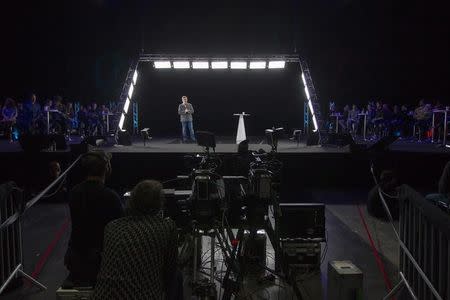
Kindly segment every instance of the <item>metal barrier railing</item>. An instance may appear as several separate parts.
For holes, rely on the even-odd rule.
[[[400,209],[399,230],[400,238],[405,248],[409,250],[409,256],[402,246],[400,252],[400,269],[406,279],[408,279],[411,287],[418,299],[450,299],[450,216],[438,207],[430,203],[418,193],[408,186],[402,186],[400,192]],[[408,259],[410,254],[415,260]],[[418,268],[414,265],[421,266]]]
[[[390,299],[405,287],[413,300],[414,299],[450,300],[450,216],[426,200],[417,192],[408,186],[404,185],[399,188],[398,198],[400,202],[399,227],[399,233],[394,224],[393,218],[386,201],[384,197],[385,193],[379,186],[372,166],[371,171],[378,188],[378,194],[399,244],[400,250],[399,282],[383,299]]]
[[[23,192],[12,182],[0,185],[0,296],[11,281],[19,275],[22,275],[41,288],[45,289],[47,288],[29,275],[23,271],[23,258],[22,237],[21,218],[24,213],[44,196],[56,185],[64,180],[71,169],[77,164],[81,157],[81,154],[62,174],[51,183],[41,192],[30,200],[25,203],[23,197]]]

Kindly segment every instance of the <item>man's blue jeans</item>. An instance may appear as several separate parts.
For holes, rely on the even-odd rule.
[[[188,137],[188,132],[189,130],[189,135],[191,140],[193,141],[197,141],[196,140],[193,127],[193,122],[191,121],[182,121],[182,134],[183,142],[187,141]]]

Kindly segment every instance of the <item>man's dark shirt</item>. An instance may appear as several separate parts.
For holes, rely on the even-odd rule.
[[[69,195],[69,203],[72,225],[72,230],[66,259],[68,259],[68,269],[73,272],[73,267],[78,268],[80,263],[100,266],[100,253],[103,247],[103,243],[104,229],[107,223],[124,215],[119,195],[99,181],[86,180],[73,188]],[[83,273],[83,269],[79,272]]]

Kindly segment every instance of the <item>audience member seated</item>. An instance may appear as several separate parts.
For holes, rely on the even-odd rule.
[[[105,227],[104,248],[100,271],[95,289],[91,299],[183,299],[182,279],[176,273],[177,257],[177,236],[175,224],[172,220],[161,217],[160,211],[162,207],[163,197],[162,186],[159,182],[151,180],[145,180],[136,185],[132,192],[126,210],[127,216],[111,222]]]
[[[426,131],[428,130],[430,126],[431,114],[431,108],[429,105],[425,104],[425,100],[420,100],[419,105],[414,111],[414,113],[413,117],[415,122],[414,125],[421,130],[419,130],[419,139],[420,139],[424,136]]]
[[[358,128],[359,120],[359,110],[358,110],[356,105],[353,105],[351,110],[348,112],[347,127],[347,128],[350,132],[355,133]]]
[[[426,199],[439,206],[447,210],[449,209],[450,201],[450,160],[446,165],[440,178],[438,186],[438,193],[436,194],[430,194],[426,196]]]
[[[70,273],[68,279],[76,284],[92,286],[95,285],[97,275],[100,265],[103,243],[104,229],[107,223],[123,216],[124,212],[121,203],[120,198],[117,193],[105,186],[105,179],[111,174],[110,155],[102,151],[94,151],[85,154],[81,161],[82,168],[86,171],[86,179],[81,183],[75,186],[69,194],[69,203],[72,225],[72,231],[65,259],[65,264]]]
[[[11,143],[13,140],[13,135],[12,133],[13,129],[14,124],[15,126],[17,115],[18,117],[18,112],[17,107],[14,100],[10,98],[7,98],[1,112],[2,116],[2,122],[6,133]]]

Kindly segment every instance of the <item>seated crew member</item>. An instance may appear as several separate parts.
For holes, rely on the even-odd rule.
[[[178,277],[178,286],[174,286],[176,275],[177,253],[177,237],[175,224],[172,220],[162,218],[160,213],[163,203],[163,195],[162,186],[159,182],[151,180],[144,180],[136,185],[131,194],[126,210],[127,216],[111,222],[105,227],[104,246],[101,266],[96,287],[94,292],[90,299],[163,299],[165,294],[165,299],[182,299],[182,285]]]
[[[447,210],[449,209],[450,201],[450,160],[446,165],[440,178],[438,186],[438,193],[436,194],[430,194],[426,196],[426,199],[432,202],[432,203],[444,208]]]
[[[105,179],[111,174],[110,155],[102,151],[94,151],[86,154],[82,159],[81,164],[87,175],[86,179],[81,183],[75,186],[69,194],[69,203],[72,225],[72,231],[65,259],[65,265],[70,272],[69,279],[76,284],[80,284],[95,285],[96,278],[100,265],[101,256],[100,255],[103,248],[103,239],[104,229],[107,223],[123,216],[123,209],[121,205],[120,198],[117,193],[105,186]]]

